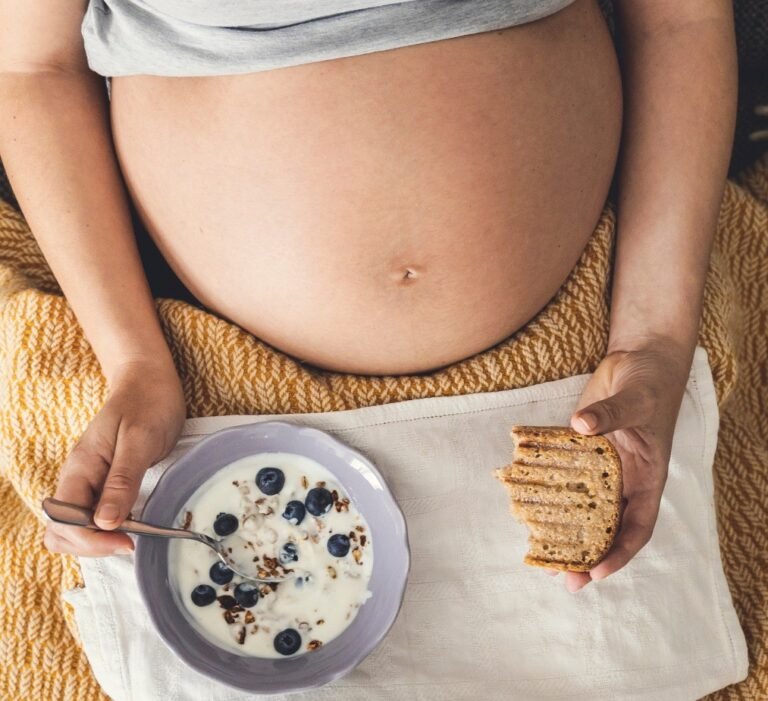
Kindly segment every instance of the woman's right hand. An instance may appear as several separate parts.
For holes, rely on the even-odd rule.
[[[133,360],[118,367],[113,375],[108,398],[73,448],[63,465],[55,498],[96,509],[95,522],[101,529],[115,529],[128,516],[137,496],[142,478],[148,467],[165,457],[176,444],[187,414],[181,383],[173,365],[161,364],[147,360]],[[133,551],[133,543],[128,535],[121,533],[107,533],[48,522],[43,542],[49,551],[88,556],[102,556],[127,553]]]

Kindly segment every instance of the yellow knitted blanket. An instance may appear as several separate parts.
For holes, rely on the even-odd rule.
[[[0,697],[5,701],[94,701],[104,697],[79,646],[71,613],[60,598],[61,589],[82,585],[74,557],[51,555],[42,548],[41,499],[54,491],[60,464],[105,399],[106,385],[96,360],[19,212],[0,199],[0,585]],[[340,410],[430,396],[499,391],[592,371],[605,352],[608,322],[608,301],[614,217],[607,206],[592,238],[567,282],[544,310],[521,331],[488,351],[427,375],[364,377],[322,371],[303,365],[220,318],[176,300],[157,300],[164,330],[183,381],[190,417],[228,414],[297,413]],[[768,579],[766,575],[768,488],[768,156],[726,187],[708,280],[700,341],[709,352],[722,414],[720,441],[715,464],[719,531],[726,573],[749,647],[750,671],[748,680],[712,695],[711,699],[768,699]]]

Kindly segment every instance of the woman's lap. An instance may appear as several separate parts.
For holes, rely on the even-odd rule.
[[[494,391],[533,384],[593,370],[605,349],[608,327],[608,299],[613,233],[613,213],[606,211],[580,262],[559,293],[533,321],[509,339],[473,357],[434,372],[411,376],[365,377],[326,372],[301,364],[233,325],[179,299],[180,283],[173,278],[157,279],[167,264],[140,239],[141,253],[159,300],[158,309],[183,382],[190,416],[233,414],[275,414],[341,410],[429,396]],[[22,235],[19,220],[4,226],[9,210],[0,210],[0,267],[0,382],[9,389],[0,399],[0,432],[5,462],[0,507],[25,512],[18,522],[39,516],[39,501],[54,490],[60,463],[106,396],[107,388],[97,362],[65,300],[55,293],[42,256],[33,252],[20,261],[12,257]],[[760,278],[759,266],[746,264],[768,246],[768,233],[760,228],[768,213],[768,205],[730,183],[724,202],[717,243],[708,285],[701,339],[708,351],[721,403],[731,396],[723,413],[723,444],[719,452],[719,490],[729,498],[717,500],[721,521],[728,519],[739,492],[767,470],[755,460],[754,451],[768,451],[764,436],[768,434],[766,401],[738,379],[739,375],[753,385],[767,359],[759,357],[759,346],[739,342],[765,320],[768,279]],[[35,574],[52,565],[33,528],[12,537],[26,539],[29,566],[14,573],[15,582],[4,581],[2,592],[25,591],[29,615],[3,618],[19,628],[9,633],[18,644],[0,675],[0,697],[23,697],[22,688],[48,688],[55,683],[70,684],[88,666],[66,628],[61,608],[51,608],[62,588],[77,585],[77,568],[70,558],[44,584]],[[753,660],[765,654],[768,634],[768,610],[750,611],[747,603],[756,593],[754,541],[731,521],[724,530],[723,558],[743,625],[748,630]],[[27,661],[39,658],[41,620],[53,645],[45,645],[47,664],[32,667]],[[99,695],[89,681],[77,695],[62,696],[90,701]],[[753,178],[757,187],[768,191],[768,162]],[[745,684],[765,683],[768,669],[759,668]],[[752,456],[739,449],[737,439],[753,441]],[[0,538],[0,556],[10,557],[7,538]],[[760,517],[768,507],[751,501],[750,507]],[[749,303],[750,315],[738,313]]]

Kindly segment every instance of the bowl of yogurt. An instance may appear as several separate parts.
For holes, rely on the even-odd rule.
[[[161,638],[184,661],[199,672],[236,688],[262,694],[301,691],[321,686],[352,671],[386,636],[400,609],[410,563],[405,520],[382,475],[366,456],[324,431],[288,421],[269,420],[225,429],[203,439],[163,473],[141,516],[149,522],[194,530],[224,541],[230,563],[239,572],[274,581],[264,584],[245,579],[228,567],[207,547],[192,540],[140,538],[136,550],[136,577],[149,614]]]

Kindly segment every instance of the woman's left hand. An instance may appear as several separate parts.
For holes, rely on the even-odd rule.
[[[666,480],[674,430],[690,367],[690,356],[660,340],[636,350],[610,352],[601,363],[587,384],[576,411],[571,418],[571,427],[584,435],[604,434],[616,446],[622,461],[624,507],[619,530],[613,545],[606,557],[589,572],[566,572],[566,588],[573,593],[593,580],[601,580],[625,566],[650,540],[657,519],[662,493]]]

